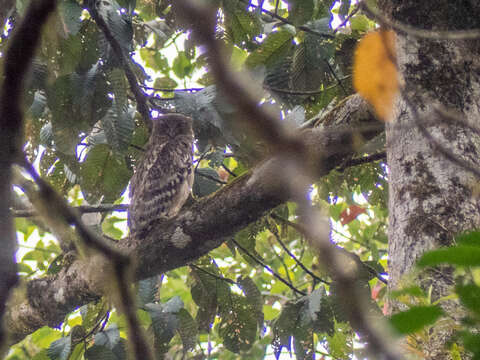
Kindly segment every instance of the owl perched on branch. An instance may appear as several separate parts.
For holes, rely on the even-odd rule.
[[[130,184],[130,191],[131,201],[128,214],[128,223],[131,233],[141,233],[148,230],[151,224],[156,221],[173,217],[177,214],[189,196],[193,182],[192,154],[194,137],[191,118],[178,114],[166,114],[153,120],[153,125],[151,134],[145,150],[145,156],[138,166]]]

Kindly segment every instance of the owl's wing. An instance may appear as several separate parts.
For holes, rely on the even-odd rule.
[[[132,181],[133,194],[130,215],[130,226],[135,229],[140,229],[146,227],[154,220],[161,218],[168,218],[176,215],[188,197],[192,184],[192,155],[191,150],[187,151],[177,144],[170,143],[165,146],[152,148],[145,158],[135,175],[135,181]]]
[[[158,166],[158,153],[162,151],[166,144],[154,144],[152,137],[146,146],[144,156],[138,164],[134,174],[131,179],[129,193],[131,199],[128,212],[127,223],[130,229],[138,228],[138,219],[143,210],[143,206],[142,204],[144,196],[141,195],[146,191],[146,187],[150,181],[151,172],[149,169]]]

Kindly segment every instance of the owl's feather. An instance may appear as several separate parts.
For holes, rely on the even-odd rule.
[[[131,232],[142,232],[149,229],[150,224],[156,221],[173,217],[177,214],[189,196],[193,182],[192,149],[194,140],[191,119],[178,114],[169,114],[154,120],[152,133],[145,150],[145,155],[132,178],[130,187],[131,203],[129,208],[128,221]]]

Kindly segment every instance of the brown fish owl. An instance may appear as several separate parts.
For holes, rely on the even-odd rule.
[[[128,214],[128,222],[131,233],[142,233],[148,230],[151,224],[158,220],[175,217],[189,196],[193,182],[193,174],[192,157],[194,137],[191,118],[178,114],[167,114],[154,119],[151,135],[145,149],[145,156],[138,166],[130,184],[130,193],[131,201]]]

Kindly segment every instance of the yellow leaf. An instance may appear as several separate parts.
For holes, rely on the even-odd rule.
[[[358,45],[354,54],[353,83],[356,91],[370,103],[374,108],[379,118],[385,121],[390,120],[392,116],[394,100],[398,91],[399,84],[395,61],[395,35],[393,31],[380,30],[365,35]]]

